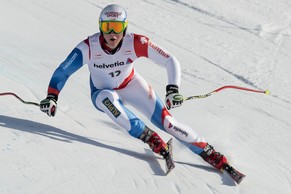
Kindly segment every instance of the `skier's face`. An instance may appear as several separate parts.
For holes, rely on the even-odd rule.
[[[107,34],[104,33],[103,35],[105,40],[106,40],[107,44],[108,47],[112,49],[115,49],[118,45],[119,44],[123,37],[123,33],[117,34],[115,34],[112,30],[111,33]]]

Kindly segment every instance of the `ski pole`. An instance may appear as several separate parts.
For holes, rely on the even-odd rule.
[[[24,100],[14,93],[10,92],[3,92],[5,93],[0,93],[0,96],[9,95],[11,95],[15,97],[23,103],[25,104],[29,104],[34,105],[39,107],[41,105],[35,102],[24,101]]]
[[[268,94],[271,92],[268,90],[262,91],[264,90],[256,90],[248,88],[241,87],[237,86],[230,85],[226,85],[206,94],[201,95],[197,95],[191,96],[184,98],[184,101],[195,99],[205,98],[211,96],[211,95],[216,93],[222,90],[230,88],[228,89],[235,89],[247,91],[252,92]]]

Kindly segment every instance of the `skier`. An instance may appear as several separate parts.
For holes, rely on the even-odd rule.
[[[40,109],[49,116],[55,116],[57,108],[57,104],[58,96],[69,77],[85,64],[87,64],[90,72],[90,80],[91,96],[92,102],[96,109],[106,114],[116,123],[128,131],[130,135],[148,144],[154,152],[161,155],[165,158],[169,155],[169,150],[168,146],[155,131],[151,129],[130,110],[125,105],[130,104],[142,113],[156,126],[172,135],[186,144],[192,152],[199,155],[207,162],[218,170],[222,170],[223,166],[227,164],[227,160],[225,156],[216,151],[204,138],[200,136],[190,127],[179,122],[170,114],[168,110],[181,106],[183,102],[183,97],[179,92],[179,87],[181,78],[180,65],[177,59],[168,52],[155,44],[145,36],[127,32],[128,22],[127,17],[127,13],[124,8],[119,5],[111,4],[106,7],[101,11],[99,21],[99,32],[82,41],[73,49],[64,62],[62,62],[52,75],[48,88],[47,97],[40,102]],[[153,89],[135,69],[133,62],[140,57],[145,57],[150,59],[157,64],[165,67],[167,71],[168,81],[166,88],[165,106]]]

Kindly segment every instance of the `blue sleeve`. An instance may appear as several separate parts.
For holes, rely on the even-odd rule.
[[[49,84],[48,93],[49,94],[53,94],[58,95],[64,86],[69,77],[80,68],[83,66],[83,58],[81,50],[77,48],[74,48],[65,61],[61,63],[59,67],[57,68],[53,74]]]

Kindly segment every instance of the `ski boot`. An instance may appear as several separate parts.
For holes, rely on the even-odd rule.
[[[214,150],[214,149],[211,145],[207,144],[206,145],[203,151],[199,154],[205,161],[217,169],[222,171],[225,164],[229,163],[228,162],[225,156],[218,152]]]
[[[225,156],[215,151],[211,145],[207,144],[206,145],[203,151],[199,154],[204,160],[214,167],[222,172],[224,171],[238,184],[240,184],[243,179],[244,179],[246,175],[237,170],[229,164]]]
[[[161,155],[164,159],[165,160],[166,172],[165,174],[168,175],[171,170],[175,168],[175,165],[173,160],[172,151],[172,138],[166,143],[164,142],[158,134],[147,127],[146,126],[140,138],[143,142],[148,144],[153,151],[154,152]]]
[[[167,142],[166,144],[157,133],[147,127],[146,126],[140,138],[143,142],[148,144],[149,146],[153,151],[154,152],[161,155],[165,159],[167,158],[169,154]]]

